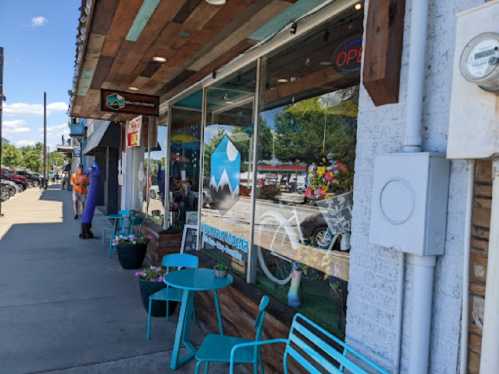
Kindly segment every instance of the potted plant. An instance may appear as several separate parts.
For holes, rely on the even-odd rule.
[[[147,246],[147,240],[144,235],[139,233],[140,234],[132,234],[127,236],[123,236],[119,235],[114,238],[113,243],[117,248],[118,258],[121,265],[124,269],[137,269],[141,267],[146,254]]]
[[[149,299],[150,296],[155,293],[166,287],[165,283],[162,281],[165,274],[165,270],[159,266],[149,266],[133,274],[139,279],[139,287],[143,306],[147,314]],[[156,317],[164,317],[166,314],[166,301],[153,300],[151,308],[151,316]],[[178,303],[174,302],[169,302],[169,315],[172,315],[175,311]]]
[[[214,266],[215,276],[219,278],[223,278],[227,276],[228,272],[228,267],[226,264],[222,263],[218,263]]]

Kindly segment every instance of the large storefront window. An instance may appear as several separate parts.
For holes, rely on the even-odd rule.
[[[203,181],[203,203],[201,214],[202,248],[217,261],[231,267],[233,271],[242,275],[246,274],[251,232],[251,201],[253,168],[252,163],[253,132],[254,124],[253,113],[256,82],[256,65],[252,66],[207,89],[207,118],[204,130]]]
[[[297,308],[340,334],[344,328],[346,285],[348,278],[348,252],[350,248],[350,237],[353,175],[355,154],[358,91],[361,51],[362,15],[351,13],[321,27],[310,35],[270,55],[263,60],[262,82],[258,131],[255,226],[254,241],[257,260],[257,285],[290,306]]]
[[[200,153],[200,144],[202,109],[202,91],[198,91],[183,99],[178,102],[173,106],[171,111],[172,125],[170,136],[170,180],[169,180],[171,219],[172,226],[181,232],[185,224],[197,224],[199,193]]]

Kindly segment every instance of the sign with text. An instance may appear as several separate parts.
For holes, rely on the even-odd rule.
[[[333,55],[333,59],[336,69],[341,73],[352,73],[360,71],[361,67],[362,55],[362,36],[356,36],[346,40],[339,45],[336,49]]]
[[[136,147],[141,146],[141,135],[144,116],[138,116],[127,122],[126,134],[127,148]]]
[[[157,96],[148,95],[131,93],[123,91],[117,91],[113,90],[101,89],[101,110],[109,112],[146,115],[153,116],[159,116],[159,97]]]
[[[201,229],[203,236],[202,238],[203,242],[203,248],[206,244],[210,248],[216,249],[240,262],[245,262],[248,253],[249,247],[248,241],[229,232],[221,230],[212,226],[206,224],[202,224]]]

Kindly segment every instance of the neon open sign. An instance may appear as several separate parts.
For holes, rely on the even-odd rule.
[[[352,38],[348,39],[340,44],[336,49],[333,55],[334,60],[336,69],[340,72],[346,73],[350,73],[359,71],[361,67],[362,55],[362,40],[360,36],[357,36]]]

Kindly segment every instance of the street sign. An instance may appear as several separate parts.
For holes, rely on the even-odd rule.
[[[101,110],[106,112],[123,113],[144,115],[155,116],[159,116],[159,97],[150,95],[139,94],[120,91],[101,89]]]

